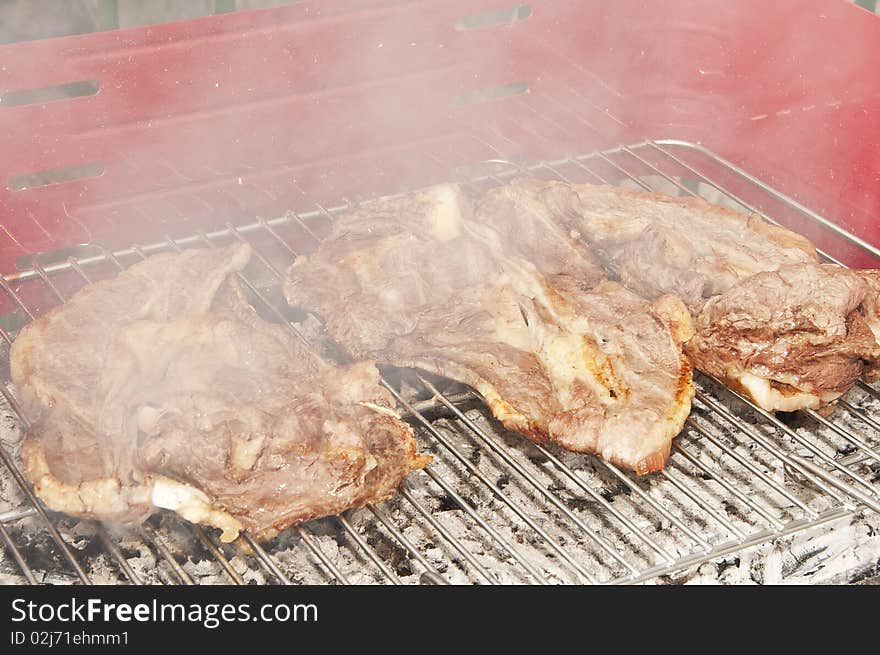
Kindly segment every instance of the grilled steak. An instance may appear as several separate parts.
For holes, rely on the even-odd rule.
[[[693,198],[676,198],[654,193],[643,193],[607,186],[579,185],[524,179],[514,181],[505,193],[529,196],[547,207],[557,223],[579,233],[590,244],[608,271],[626,286],[649,299],[671,292],[679,297],[697,317],[697,336],[686,349],[696,367],[743,391],[767,411],[826,406],[848,390],[864,369],[866,380],[880,375],[873,363],[877,347],[856,309],[865,293],[865,285],[843,270],[819,265],[814,248],[806,239],[782,228],[767,225],[757,214],[748,216]],[[880,334],[876,305],[866,304],[862,313]],[[870,272],[864,272],[865,281],[875,280]]]
[[[495,416],[506,426],[539,442],[552,441],[572,450],[596,454],[642,474],[661,468],[690,408],[693,391],[689,365],[681,352],[681,343],[690,336],[690,318],[684,306],[672,296],[649,303],[617,284],[605,281],[588,290],[589,283],[600,280],[598,268],[564,230],[542,230],[548,212],[541,204],[519,203],[512,197],[487,197],[474,216],[470,203],[455,186],[445,185],[397,199],[376,202],[337,218],[329,235],[314,254],[299,259],[289,270],[285,291],[289,304],[309,308],[325,320],[330,335],[354,357],[431,371],[468,384],[481,393]],[[489,210],[503,205],[504,213]]]
[[[879,344],[880,342],[880,270],[860,270],[856,272],[866,284],[866,293],[860,309],[862,315]],[[862,377],[868,382],[875,382],[880,380],[880,362],[867,363]]]
[[[11,348],[12,376],[30,423],[23,449],[24,468],[38,495],[52,509],[80,516],[137,523],[159,507],[173,510],[189,521],[219,527],[226,542],[246,528],[256,539],[267,539],[289,525],[389,497],[409,471],[425,463],[416,453],[412,429],[393,415],[389,394],[378,386],[378,372],[371,362],[342,368],[327,365],[285,329],[261,319],[240,292],[233,274],[244,267],[250,256],[249,246],[235,245],[228,248],[156,255],[111,279],[86,286],[69,301],[24,328]]]
[[[835,401],[852,386],[862,372],[864,363],[876,363],[880,357],[880,346],[857,308],[865,296],[866,286],[857,273],[832,265],[801,264],[780,267],[779,271],[755,274],[707,302],[696,322],[696,335],[686,346],[686,351],[696,367],[743,391],[764,409],[788,411],[803,408],[819,408]]]

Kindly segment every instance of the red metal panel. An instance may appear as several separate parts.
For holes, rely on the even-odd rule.
[[[599,92],[604,106],[622,122],[621,137],[670,137],[700,142],[870,242],[880,245],[880,79],[876,64],[876,48],[880,41],[880,19],[844,0],[786,0],[770,3],[747,0],[725,3],[696,0],[677,0],[659,3],[639,0],[619,0],[613,3],[587,2],[553,3],[558,13],[551,17],[535,11],[533,28],[559,56],[552,64],[553,73],[577,85],[574,70],[583,70],[579,92],[588,97]],[[877,266],[876,260],[829,233],[798,222],[820,246],[854,265]],[[534,93],[527,98],[539,112],[553,109],[552,97]]]
[[[313,0],[274,9],[0,47],[0,93],[94,79],[101,85],[97,95],[0,109],[0,175],[5,180],[24,173],[98,161],[105,167],[101,176],[17,191],[1,188],[0,270],[9,270],[17,255],[93,239],[116,245],[309,206],[313,202],[396,190],[448,175],[455,165],[490,157],[554,158],[651,136],[698,140],[869,240],[880,242],[876,217],[880,211],[880,97],[874,52],[880,40],[880,20],[842,0],[754,1],[532,0],[530,16],[518,22],[465,31],[455,29],[457,17],[519,5],[515,0]],[[472,104],[458,102],[483,87],[527,81],[528,93]],[[858,264],[869,260],[806,225],[822,246]]]

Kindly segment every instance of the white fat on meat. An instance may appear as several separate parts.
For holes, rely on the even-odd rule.
[[[163,476],[150,476],[138,484],[122,487],[116,477],[97,478],[76,484],[66,483],[52,475],[42,451],[29,445],[25,462],[27,475],[33,482],[36,493],[51,510],[70,514],[100,517],[112,520],[115,515],[123,515],[135,507],[142,507],[144,515],[149,514],[153,507],[173,511],[188,521],[220,529],[222,542],[231,542],[237,537],[242,528],[241,524],[228,513],[213,507],[208,496],[194,487]]]
[[[155,507],[171,510],[190,522],[217,528],[222,531],[220,538],[222,542],[230,542],[236,539],[242,529],[241,524],[229,514],[213,507],[207,495],[190,485],[178,482],[162,476],[156,476],[153,480],[150,498],[152,503]]]
[[[768,379],[762,378],[743,371],[738,378],[743,388],[757,405],[767,411],[777,411],[790,412],[802,409],[818,409],[834,402],[842,396],[843,392],[825,392],[818,394],[813,394],[792,389],[790,393],[782,393],[773,387]]]

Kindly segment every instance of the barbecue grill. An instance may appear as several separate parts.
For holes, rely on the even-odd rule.
[[[864,267],[880,265],[878,92],[869,60],[880,22],[849,2],[826,0],[782,1],[746,13],[742,3],[536,0],[527,4],[500,0],[319,0],[135,29],[31,42],[0,48],[0,140],[4,149],[0,253],[0,370],[5,418],[0,433],[0,580],[13,582],[454,583],[620,583],[733,576],[761,544],[775,544],[754,579],[765,582],[812,574],[830,554],[852,546],[862,556],[848,559],[847,579],[876,575],[880,505],[880,391],[860,382],[830,418],[812,410],[776,417],[699,374],[693,411],[664,471],[642,478],[597,459],[531,443],[500,428],[472,391],[413,371],[384,370],[384,380],[434,463],[410,476],[394,500],[292,528],[262,546],[245,534],[236,544],[222,544],[212,532],[163,514],[134,529],[97,524],[52,513],[41,507],[19,469],[17,448],[26,423],[9,380],[9,348],[19,328],[91,281],[105,278],[155,252],[248,241],[256,254],[241,280],[258,312],[299,332],[321,349],[328,346],[315,319],[287,309],[279,290],[280,276],[297,255],[313,249],[339,211],[450,178],[476,191],[525,175],[701,196],[808,235],[831,262]]]

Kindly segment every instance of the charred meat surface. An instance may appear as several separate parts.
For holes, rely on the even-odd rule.
[[[23,329],[12,346],[12,378],[30,423],[23,448],[23,466],[39,497],[52,509],[83,517],[138,522],[160,507],[174,511],[187,520],[220,528],[226,542],[246,528],[256,539],[268,539],[289,525],[390,497],[410,470],[423,466],[411,428],[394,415],[391,398],[378,384],[378,370],[368,361],[344,369],[324,363],[290,332],[259,317],[239,289],[234,274],[247,264],[251,249],[244,244],[219,249],[155,255],[108,280],[92,284]]]
[[[696,335],[686,344],[686,351],[695,366],[750,396],[759,406],[771,411],[821,407],[831,404],[852,387],[866,366],[874,366],[880,357],[880,347],[868,324],[857,310],[866,293],[866,285],[857,272],[831,265],[801,264],[780,267],[778,271],[754,275],[708,301],[696,321]]]
[[[298,259],[289,270],[285,291],[289,304],[312,310],[325,321],[329,334],[355,358],[368,358],[397,366],[418,368],[466,383],[481,393],[493,413],[505,426],[539,442],[553,442],[575,451],[595,454],[643,474],[661,468],[688,412],[693,392],[690,366],[681,351],[681,343],[691,335],[690,315],[674,296],[647,302],[614,282],[602,281],[601,270],[566,231],[543,230],[550,215],[544,205],[510,196],[487,196],[476,210],[455,185],[443,185],[396,199],[378,201],[338,217],[330,234],[312,255]]]

